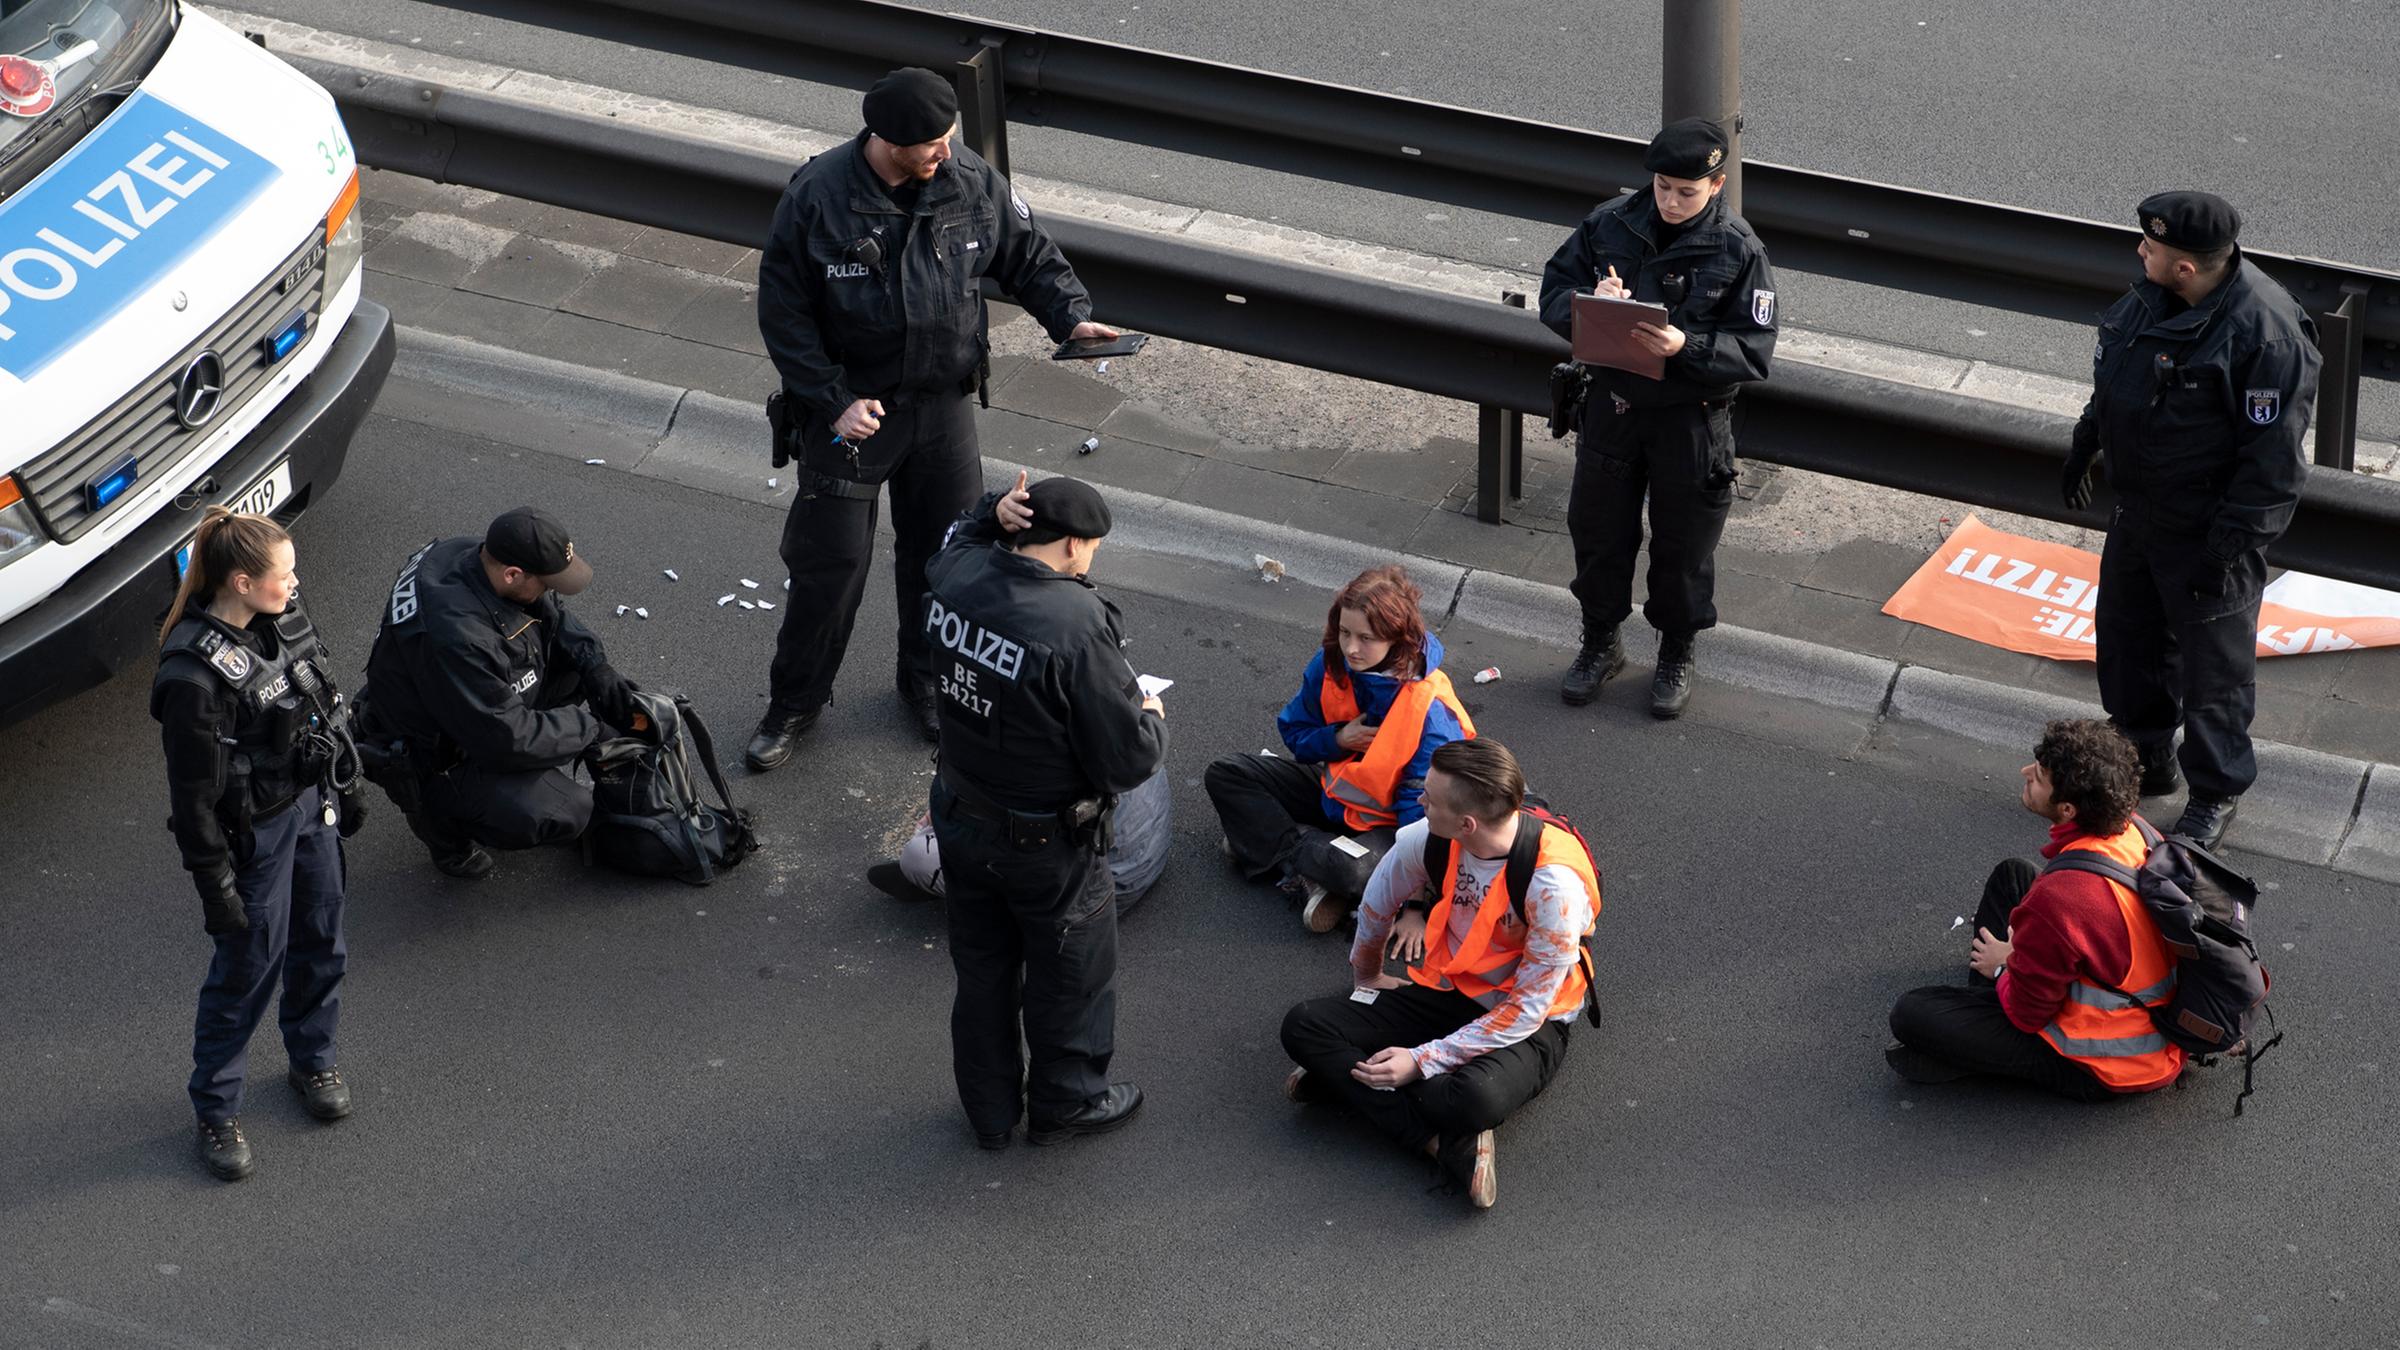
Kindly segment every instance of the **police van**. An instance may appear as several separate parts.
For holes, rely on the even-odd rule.
[[[157,623],[178,581],[201,508],[216,502],[290,522],[331,486],[394,358],[389,312],[362,299],[358,164],[332,100],[322,89],[225,25],[175,0],[0,0],[0,723],[8,723],[152,656]]]

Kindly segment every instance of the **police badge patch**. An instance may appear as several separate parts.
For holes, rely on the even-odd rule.
[[[251,671],[253,662],[250,654],[246,649],[229,642],[223,642],[209,653],[208,661],[229,679],[238,683],[246,679]]]
[[[1761,326],[1772,326],[1775,320],[1776,304],[1776,294],[1773,290],[1753,289],[1751,311],[1754,322]]]
[[[2247,391],[2246,400],[2247,415],[2254,424],[2264,426],[2273,424],[2279,416],[2281,392],[2277,389],[2253,389]]]
[[[1015,212],[1024,220],[1030,220],[1030,208],[1019,193],[1012,186],[1011,193],[1011,205]]]

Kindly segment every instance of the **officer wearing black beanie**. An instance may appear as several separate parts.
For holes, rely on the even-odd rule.
[[[1571,588],[1582,608],[1582,644],[1560,687],[1564,702],[1585,705],[1625,662],[1618,627],[1631,613],[1632,582],[1647,500],[1651,557],[1644,617],[1661,634],[1649,708],[1657,718],[1679,717],[1690,696],[1696,633],[1715,624],[1713,554],[1728,514],[1736,472],[1731,406],[1741,385],[1766,379],[1777,332],[1777,293],[1764,248],[1750,227],[1720,200],[1731,149],[1722,126],[1694,117],[1666,125],[1648,146],[1649,187],[1599,206],[1560,247],[1544,270],[1540,318],[1571,341],[1573,296],[1583,292],[1660,304],[1670,311],[1665,325],[1636,328],[1636,339],[1665,363],[1661,378],[1600,366],[1589,366],[1568,515],[1576,568]]]
[[[988,496],[958,527],[928,568],[929,595],[919,617],[924,638],[939,654],[940,753],[929,804],[946,876],[950,946],[958,983],[952,1018],[954,1071],[963,1107],[981,1147],[1008,1147],[1022,1112],[1035,1145],[1107,1130],[1127,1122],[1143,1099],[1134,1084],[1111,1082],[1117,940],[1113,877],[1107,865],[1116,800],[1156,774],[1168,748],[1163,704],[1142,692],[1124,653],[1119,613],[1085,577],[1112,518],[1098,490],[1072,478],[1051,478],[1029,488],[1022,474],[1012,492]]]
[[[2069,508],[2089,506],[2099,467],[2117,496],[2103,550],[2095,626],[2097,671],[2104,708],[2141,754],[2143,797],[2167,796],[2177,788],[2176,732],[2189,798],[2174,831],[2212,847],[2221,841],[2258,769],[2248,732],[2255,708],[2256,635],[2266,571],[2265,551],[2289,525],[2308,469],[2304,447],[2321,365],[2313,325],[2295,298],[2240,254],[2238,212],[2214,193],[2176,191],[2154,194],[2136,207],[2144,278],[2102,316],[2095,350],[2093,394],[2075,427],[2062,490]]]
[[[912,722],[929,741],[936,735],[932,657],[914,621],[922,607],[925,566],[949,525],[981,491],[982,469],[967,396],[988,368],[987,322],[980,284],[988,278],[1031,313],[1054,340],[1116,334],[1091,320],[1091,300],[1069,265],[1003,175],[954,140],[958,100],[948,80],[913,67],[884,75],[863,99],[864,130],[848,144],[809,160],[786,186],[760,259],[759,318],[764,344],[781,377],[780,401],[770,409],[777,454],[801,462],[780,549],[792,582],[770,670],[769,706],[744,758],[755,772],[781,765],[826,705],[849,639],[871,564],[878,499],[890,487],[899,621],[896,685]]]

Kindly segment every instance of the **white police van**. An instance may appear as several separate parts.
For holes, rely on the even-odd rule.
[[[231,29],[176,0],[0,0],[0,723],[7,723],[148,658],[201,508],[215,502],[292,520],[331,485],[393,359],[389,312],[362,299],[357,163],[332,100],[322,89]]]

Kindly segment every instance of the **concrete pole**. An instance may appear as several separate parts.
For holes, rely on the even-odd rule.
[[[1663,0],[1664,11],[1661,84],[1662,124],[1697,115],[1722,123],[1731,139],[1724,196],[1728,209],[1737,214],[1741,210],[1740,97],[1740,0]]]

